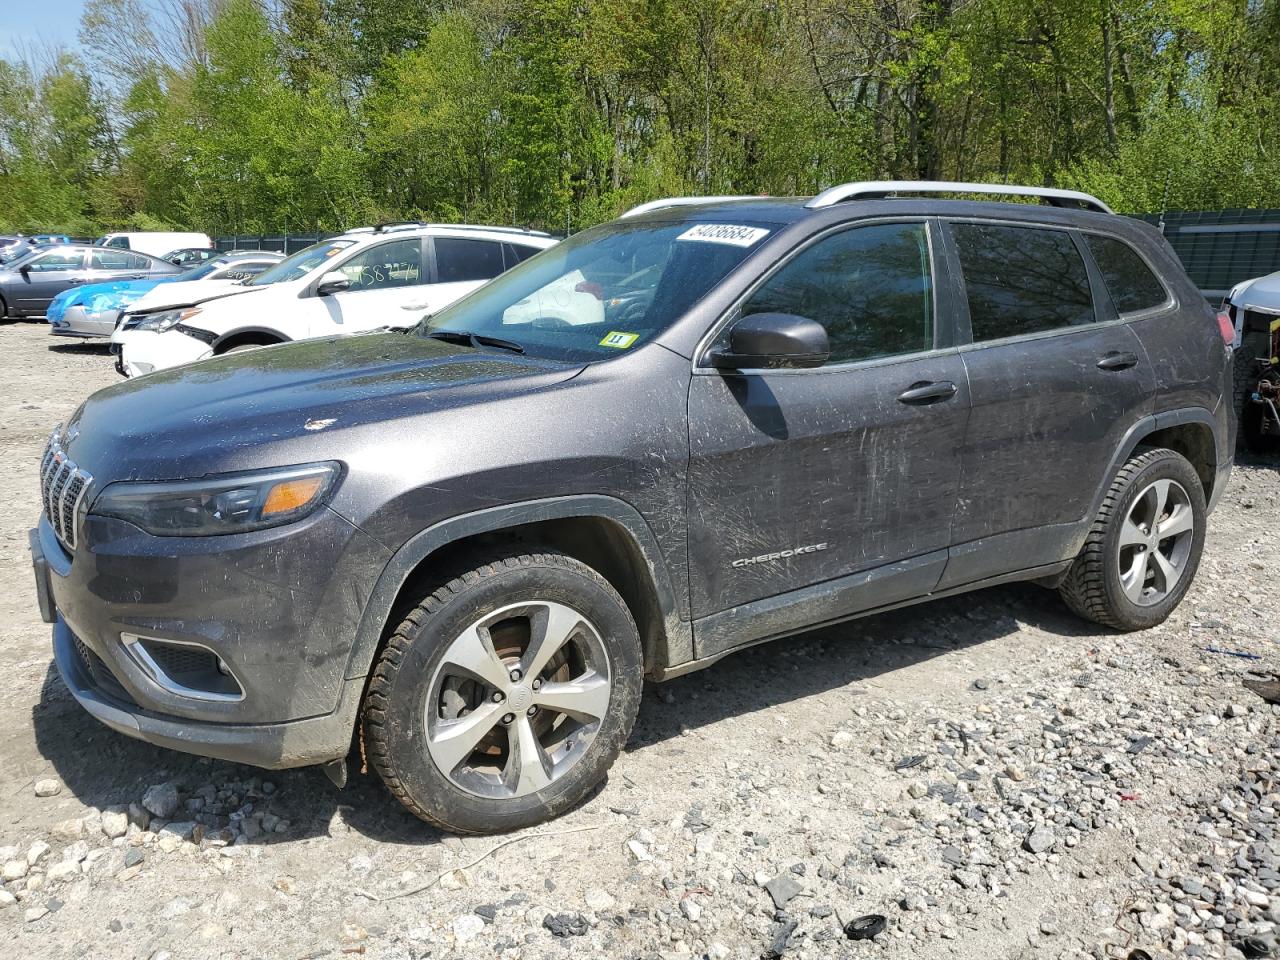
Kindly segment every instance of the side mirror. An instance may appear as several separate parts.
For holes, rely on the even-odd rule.
[[[819,367],[826,362],[830,353],[827,333],[823,325],[805,317],[780,313],[761,313],[740,318],[730,327],[728,348],[713,352],[710,357],[712,365],[721,369],[766,369]]]
[[[316,295],[321,296],[326,296],[349,289],[351,285],[350,279],[340,271],[331,271],[322,276],[316,288]]]
[[[23,264],[19,268],[19,272],[25,277],[29,276],[30,270],[30,266],[27,264]]]

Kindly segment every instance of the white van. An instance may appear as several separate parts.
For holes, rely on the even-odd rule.
[[[159,257],[180,249],[213,247],[213,242],[207,234],[195,232],[149,232],[121,232],[109,234],[95,241],[95,245],[133,250]]]

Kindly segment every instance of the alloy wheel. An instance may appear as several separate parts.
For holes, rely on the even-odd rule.
[[[611,697],[610,667],[599,631],[583,614],[560,602],[537,601],[508,605],[473,622],[450,642],[430,684],[425,711],[426,747],[431,760],[458,788],[488,799],[507,799],[538,792],[565,775],[582,757],[608,711]]]
[[[1132,503],[1121,528],[1117,550],[1121,586],[1129,600],[1140,607],[1158,604],[1177,588],[1190,556],[1195,534],[1195,517],[1188,492],[1174,479],[1160,479],[1148,484]]]

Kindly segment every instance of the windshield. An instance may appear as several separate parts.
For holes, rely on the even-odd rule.
[[[250,286],[259,286],[300,279],[308,274],[320,265],[354,244],[355,240],[342,239],[319,242],[288,257],[249,281]]]
[[[621,221],[588,230],[529,259],[457,303],[424,320],[416,330],[422,336],[456,333],[500,339],[518,345],[533,355],[576,362],[606,359],[637,346],[664,330],[709,291],[771,231],[756,224],[638,224]]]

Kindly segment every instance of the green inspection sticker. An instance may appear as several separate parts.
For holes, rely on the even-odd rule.
[[[630,348],[638,339],[639,335],[634,333],[611,331],[599,342],[599,346],[623,349]]]

